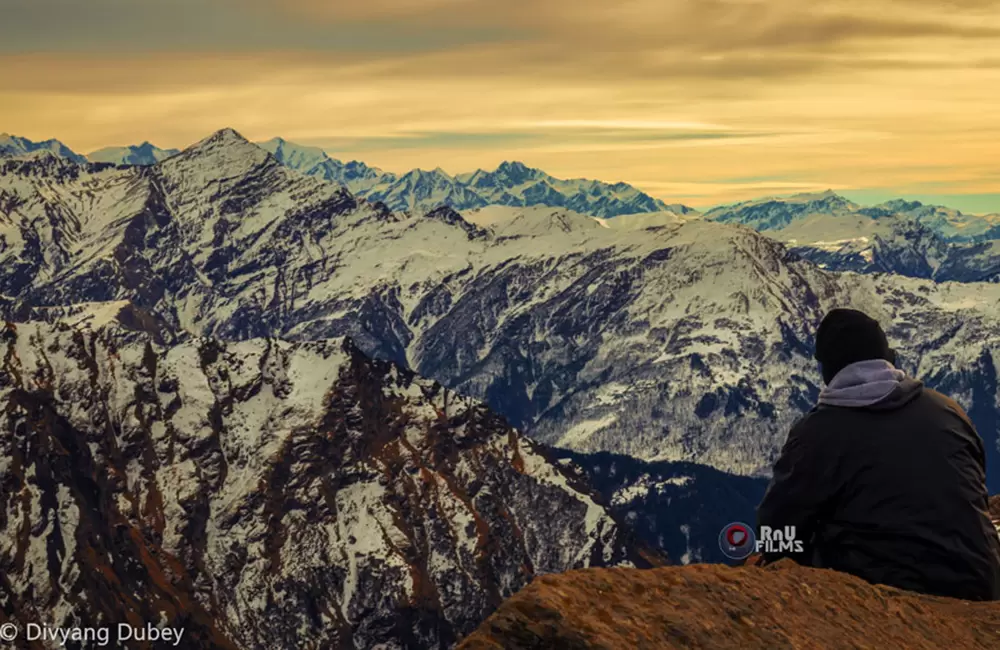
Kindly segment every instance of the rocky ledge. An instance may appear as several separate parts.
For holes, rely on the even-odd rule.
[[[541,577],[511,599],[459,646],[459,650],[542,650],[706,648],[715,649],[869,649],[883,648],[934,649],[945,647],[971,649],[1000,647],[1000,603],[976,603],[926,596],[870,584],[847,574],[804,568],[786,560],[766,568],[698,565],[647,570],[619,569],[593,569]]]

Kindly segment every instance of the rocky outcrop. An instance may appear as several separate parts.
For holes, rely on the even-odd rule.
[[[151,335],[110,324],[96,328],[75,313],[53,323],[9,323],[0,328],[0,620],[63,627],[93,623],[165,624],[186,629],[185,648],[447,648],[473,629],[504,600],[540,574],[590,566],[648,566],[659,561],[640,552],[623,528],[592,496],[587,483],[480,404],[386,362],[369,359],[347,340],[289,343],[271,339],[229,343],[206,338],[160,346]]]
[[[622,648],[666,650],[672,648],[716,650],[834,649],[838,648],[932,650],[941,648],[990,649],[1000,646],[1000,604],[968,602],[927,596],[869,584],[848,574],[805,568],[786,560],[765,568],[733,568],[706,565],[650,570],[589,570],[539,578],[509,601],[458,647],[462,650],[614,650]]]

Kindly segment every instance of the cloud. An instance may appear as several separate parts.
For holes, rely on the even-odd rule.
[[[0,0],[0,53],[42,53],[65,52],[107,53],[191,52],[208,53],[284,52],[291,51],[401,54],[425,51],[441,51],[467,44],[490,42],[516,42],[521,36],[501,23],[465,26],[461,29],[435,24],[415,25],[393,20],[386,21],[372,20],[355,23],[319,22],[289,11],[279,3],[258,0]]]
[[[223,126],[233,126],[255,140],[281,136],[397,171],[417,166],[461,172],[516,157],[560,175],[659,182],[666,198],[680,200],[709,192],[745,197],[763,187],[724,179],[758,177],[786,185],[911,187],[937,181],[985,194],[997,191],[993,146],[1000,133],[1000,5],[972,0],[829,0],[823,3],[779,0],[231,0],[0,0],[0,129],[35,138],[59,137],[81,151],[148,139],[163,147],[182,147]]]

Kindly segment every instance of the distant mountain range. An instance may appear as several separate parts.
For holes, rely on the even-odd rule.
[[[839,224],[842,232],[853,233],[857,230],[858,217],[863,217],[861,223],[875,224],[892,220],[897,217],[907,217],[929,229],[945,241],[963,243],[1000,239],[1000,214],[972,215],[942,206],[925,205],[917,201],[893,200],[873,206],[861,206],[831,191],[819,193],[808,193],[782,198],[769,197],[716,208],[705,213],[706,218],[723,223],[737,223],[750,226],[761,232],[773,232],[786,231],[808,221],[811,225],[821,218],[827,224]]]
[[[494,171],[483,170],[452,176],[440,169],[429,171],[416,169],[401,175],[386,172],[357,161],[344,162],[331,158],[321,149],[288,142],[279,137],[257,144],[287,167],[345,186],[356,196],[384,203],[394,211],[425,211],[445,204],[457,210],[474,209],[496,204],[521,207],[539,205],[562,207],[593,216],[603,217],[674,210],[684,214],[692,210],[685,206],[670,206],[625,183],[610,184],[586,179],[562,180],[518,162],[504,162]],[[57,140],[36,143],[26,139],[4,134],[0,136],[0,155],[22,155],[40,150],[46,150],[75,162],[88,162],[148,166],[180,153],[175,149],[161,149],[147,142],[136,146],[105,148],[85,156],[79,155]]]
[[[889,273],[939,281],[1000,281],[1000,214],[972,215],[950,208],[899,199],[865,207],[830,191],[783,197],[767,197],[714,208],[703,213],[682,204],[667,204],[623,183],[612,184],[589,180],[561,180],[518,162],[504,162],[494,171],[483,170],[452,176],[441,170],[414,170],[398,176],[358,161],[343,162],[330,157],[324,150],[276,138],[256,144],[284,166],[344,187],[355,196],[386,205],[391,211],[422,213],[444,205],[456,210],[490,213],[496,206],[559,208],[602,219],[602,225],[613,229],[657,226],[699,219],[750,227],[788,245],[796,253],[827,270],[867,273]],[[82,157],[54,138],[40,143],[16,136],[1,135],[0,155],[21,156],[46,152],[79,163],[88,162],[121,166],[152,166],[181,152],[175,149],[162,149],[148,142],[135,146],[104,148]],[[531,218],[525,211],[518,218]]]
[[[924,205],[915,201],[896,200],[869,207],[863,207],[831,191],[783,198],[766,198],[713,209],[703,215],[707,219],[721,223],[745,225],[786,244],[794,251],[825,269],[869,273],[889,273],[932,280],[971,282],[1000,280],[1000,214],[970,215],[946,207]]]
[[[87,157],[88,161],[110,163],[122,165],[152,165],[181,152],[176,149],[169,149],[165,150],[155,146],[148,142],[144,142],[140,145],[123,147],[107,147],[91,153]]]
[[[972,215],[947,207],[899,199],[864,207],[830,191],[785,197],[768,197],[714,208],[704,213],[683,204],[669,204],[646,194],[626,183],[609,183],[584,179],[562,180],[517,161],[504,162],[494,171],[479,170],[452,176],[439,168],[431,171],[416,169],[399,176],[358,161],[344,162],[330,157],[324,150],[275,138],[257,144],[287,167],[346,187],[353,195],[384,203],[393,211],[426,211],[444,204],[461,211],[496,205],[519,207],[541,206],[566,208],[585,215],[607,218],[629,215],[661,215],[670,222],[676,216],[745,225],[790,244],[827,267],[842,270],[902,272],[897,268],[885,268],[891,255],[882,254],[883,263],[867,262],[879,247],[873,236],[893,238],[901,220],[914,221],[918,228],[947,244],[975,244],[1000,239],[1000,214]],[[150,166],[181,152],[176,149],[162,149],[148,142],[133,146],[109,147],[82,156],[54,138],[40,142],[0,133],[0,155],[16,156],[44,150],[73,161],[127,165]],[[925,267],[943,267],[947,276],[955,263],[929,261]],[[978,267],[963,273],[978,280],[984,273]],[[935,277],[932,271],[912,269],[917,277]],[[840,220],[823,219],[823,228],[815,228],[818,219],[837,216]],[[831,228],[838,231],[839,240],[828,238]],[[649,224],[661,223],[647,216]]]
[[[39,151],[47,151],[64,158],[80,163],[87,162],[87,158],[74,152],[59,141],[54,139],[38,142],[4,133],[0,137],[0,156],[18,156],[33,153]]]
[[[370,356],[389,359],[485,402],[541,441],[583,452],[608,451],[652,461],[692,461],[742,475],[765,471],[788,426],[815,397],[819,382],[808,346],[817,321],[828,307],[850,305],[881,315],[906,344],[908,362],[937,385],[964,391],[986,419],[1000,412],[994,401],[977,398],[979,387],[993,385],[991,341],[1000,336],[1000,287],[983,284],[935,283],[892,275],[831,274],[804,260],[804,253],[771,237],[807,220],[789,221],[766,237],[742,224],[667,211],[603,220],[562,208],[492,206],[460,213],[446,206],[425,212],[397,212],[358,197],[338,184],[295,172],[232,130],[224,130],[151,167],[76,164],[48,153],[0,160],[0,190],[8,223],[0,219],[0,294],[10,301],[5,313],[124,299],[155,315],[163,330],[232,339],[272,336],[295,340],[349,336]],[[949,345],[939,338],[955,328]]]
[[[321,149],[301,146],[276,138],[259,144],[286,166],[345,186],[355,194],[370,200],[383,202],[394,210],[421,210],[445,204],[459,211],[494,205],[522,207],[539,205],[562,207],[593,216],[610,217],[626,214],[666,211],[672,209],[665,202],[655,199],[625,183],[610,184],[587,179],[561,180],[518,162],[504,162],[494,171],[483,170],[451,176],[439,168],[431,171],[413,170],[402,175],[385,172],[356,161],[347,163],[332,159]],[[685,213],[692,210],[685,206],[674,206]]]

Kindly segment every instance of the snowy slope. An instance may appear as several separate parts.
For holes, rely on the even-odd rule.
[[[941,281],[975,282],[1000,280],[1000,242],[995,237],[1000,236],[999,217],[989,216],[974,217],[949,209],[901,201],[894,201],[865,209],[831,192],[820,194],[806,194],[784,199],[763,199],[715,209],[706,213],[706,218],[717,222],[748,225],[791,247],[799,254],[825,269],[866,273],[889,273]]]
[[[780,198],[770,197],[718,207],[707,212],[705,218],[723,223],[736,223],[746,225],[761,231],[779,231],[801,225],[802,221],[817,222],[816,217],[827,217],[823,221],[831,227],[850,228],[852,224],[862,224],[863,229],[875,228],[879,222],[907,220],[926,228],[944,241],[952,243],[979,242],[1000,238],[1000,214],[972,215],[942,206],[925,205],[915,201],[895,200],[872,206],[865,207],[850,201],[832,191],[809,193]]]
[[[288,142],[281,138],[275,138],[264,142],[258,143],[260,147],[272,154],[279,162],[288,167],[310,175],[344,186],[354,193],[359,194],[369,190],[380,181],[394,179],[395,176],[376,168],[369,167],[362,162],[352,161],[346,163],[330,158],[321,148],[304,146]]]
[[[816,215],[823,215],[829,217],[851,217],[862,207],[830,191],[820,193],[805,193],[786,198],[776,198],[768,197],[716,208],[705,213],[707,219],[721,223],[740,224],[748,226],[760,231],[780,230],[799,220]]]
[[[203,338],[168,347],[117,326],[22,323],[0,329],[0,560],[5,620],[63,626],[75,621],[152,621],[187,628],[184,647],[264,649],[300,647],[403,648],[449,648],[535,575],[591,566],[645,564],[606,509],[594,502],[580,476],[558,464],[481,405],[387,363],[372,361],[341,340],[301,343],[261,340],[227,343]]]
[[[1000,238],[1000,214],[972,215],[944,206],[926,205],[916,201],[892,200],[860,211],[875,217],[879,217],[889,214],[901,214],[916,220],[948,241],[961,242],[975,242]]]
[[[702,217],[701,213],[680,205],[676,210],[670,209],[664,211],[621,215],[607,219],[597,219],[602,226],[610,229],[639,230],[664,226],[679,225]]]
[[[855,305],[881,318],[914,368],[938,386],[948,387],[975,416],[992,449],[996,449],[996,386],[993,350],[1000,348],[1000,285],[937,284],[897,277],[830,274],[803,260],[800,254],[748,228],[699,219],[630,228],[606,228],[590,217],[560,209],[487,208],[462,215],[452,210],[398,213],[356,197],[336,185],[292,171],[232,131],[224,131],[151,168],[95,171],[9,162],[0,177],[0,188],[16,198],[0,280],[8,314],[79,303],[129,300],[156,321],[148,327],[237,340],[270,335],[302,341],[349,336],[368,354],[392,360],[484,401],[538,439],[582,451],[610,451],[649,460],[694,461],[745,475],[765,471],[791,423],[815,400],[819,379],[811,354],[811,333],[827,308]],[[58,207],[60,219],[45,217]]]

